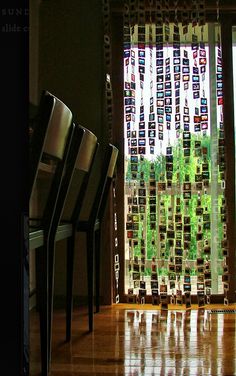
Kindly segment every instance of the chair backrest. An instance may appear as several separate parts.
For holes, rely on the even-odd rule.
[[[58,196],[58,200],[55,211],[54,216],[54,231],[56,231],[62,216],[65,205],[66,207],[67,201],[71,200],[70,189],[76,172],[81,172],[82,179],[82,183],[80,186],[76,185],[76,194],[74,206],[74,210],[79,212],[86,189],[90,171],[94,160],[96,151],[98,146],[97,138],[91,131],[86,128],[79,125],[75,125],[74,133],[69,152],[65,169],[65,174],[64,174]]]
[[[90,210],[89,211],[88,221],[95,224],[96,219],[101,219],[103,215],[106,205],[111,184],[113,178],[114,170],[116,165],[118,154],[118,150],[113,144],[108,144],[106,148],[102,164],[101,172],[99,180]],[[77,223],[79,222],[80,218],[77,216]]]
[[[108,149],[108,151],[111,147],[110,161],[108,168],[108,171],[106,180],[100,204],[99,209],[97,216],[99,220],[101,220],[103,216],[105,210],[108,197],[108,196],[112,182],[114,175],[116,165],[118,156],[118,149],[113,145],[109,144]]]
[[[52,159],[62,160],[65,150],[68,135],[72,120],[72,113],[68,107],[59,99],[48,91],[43,91],[41,97],[38,113],[35,120],[32,135],[30,139],[30,163],[29,192],[31,196],[37,176],[39,168],[39,164],[43,157],[47,156],[49,160]]]
[[[84,127],[80,126],[84,131],[84,136],[82,140],[81,146],[77,157],[77,161],[75,167],[76,169],[81,170],[88,173],[91,169],[92,164],[96,149],[98,147],[97,138],[91,131]]]
[[[72,121],[72,113],[68,107],[59,99],[49,92],[43,91],[41,99],[38,114],[33,131],[30,149],[30,164],[31,172],[30,183],[33,192],[35,182],[39,176],[40,162],[45,158],[48,163],[52,162],[50,174],[43,181],[41,180],[37,188],[38,195],[42,194],[42,199],[38,208],[36,218],[40,219],[45,234],[51,231],[54,218],[54,214],[63,177],[65,173],[65,167],[68,163],[68,159],[71,146],[76,129],[75,125]],[[80,133],[80,139],[82,139],[83,130],[81,128]]]

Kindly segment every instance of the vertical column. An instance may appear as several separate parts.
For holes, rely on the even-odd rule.
[[[226,19],[222,19],[221,25],[222,47],[223,78],[224,96],[224,105],[223,109],[224,119],[225,139],[226,161],[226,182],[225,193],[227,209],[227,236],[229,252],[228,256],[227,265],[229,265],[229,272],[230,278],[229,291],[227,295],[229,303],[235,302],[236,292],[236,252],[235,248],[236,240],[235,206],[235,147],[234,124],[234,114],[233,91],[233,83],[232,74],[233,70],[232,53],[232,25],[229,17]]]

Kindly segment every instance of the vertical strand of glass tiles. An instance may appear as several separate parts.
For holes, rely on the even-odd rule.
[[[139,127],[139,139],[138,143],[139,165],[138,196],[140,223],[140,252],[139,250],[140,258],[141,277],[140,281],[134,281],[139,287],[138,293],[140,302],[145,303],[146,289],[145,275],[146,265],[146,205],[146,186],[144,174],[144,157],[146,153],[146,128],[145,113],[149,110],[145,107],[144,100],[144,95],[145,73],[147,68],[146,65],[147,56],[146,55],[146,36],[145,17],[144,13],[140,10],[139,18],[138,35],[138,73],[139,77],[140,99]]]
[[[190,164],[192,161],[191,154],[191,143],[190,120],[189,102],[188,99],[191,94],[190,91],[190,62],[186,39],[187,39],[188,30],[189,16],[186,10],[186,1],[185,4],[185,10],[182,16],[183,18],[182,24],[183,28],[183,33],[185,40],[184,54],[182,71],[182,75],[184,86],[185,95],[183,111],[182,115],[184,128],[182,132],[182,146],[185,154],[184,158],[185,164],[185,173],[183,177],[183,181],[182,190],[184,211],[183,212],[184,215],[182,219],[183,223],[183,230],[185,224],[189,224],[191,219],[190,214],[189,208],[191,200],[192,194],[191,190],[192,186],[190,175]],[[182,245],[182,249],[184,264],[184,275],[183,288],[185,296],[185,303],[188,308],[191,304],[191,293],[192,289],[191,280],[191,271],[188,260],[189,259],[190,241],[184,239],[184,232],[183,232]]]
[[[194,208],[196,216],[195,218],[195,222],[194,224],[191,217],[191,230],[197,229],[195,231],[191,231],[191,236],[193,235],[195,239],[196,249],[196,255],[197,283],[197,287],[198,305],[204,305],[204,295],[203,272],[203,266],[204,260],[201,256],[201,212],[202,179],[201,170],[201,157],[202,153],[201,148],[201,141],[199,141],[199,152],[196,156],[196,166],[194,180],[196,184],[195,199],[195,203]],[[200,78],[198,61],[199,51],[199,44],[198,37],[195,32],[197,21],[197,9],[195,9],[195,17],[192,23],[193,31],[192,38],[192,42],[191,46],[192,50],[193,65],[191,71],[191,78],[194,106],[193,122],[194,124],[194,132],[197,136],[196,137],[197,141],[201,139],[201,119],[199,111],[200,85]]]
[[[228,259],[229,253],[228,249],[227,232],[227,204],[225,196],[225,171],[226,167],[225,160],[225,150],[223,108],[223,88],[222,65],[221,36],[220,30],[219,15],[219,1],[217,1],[217,19],[218,23],[217,28],[217,43],[216,66],[216,86],[217,108],[218,119],[217,120],[218,144],[218,173],[220,185],[220,193],[218,202],[219,206],[219,219],[218,226],[222,225],[221,226],[222,234],[219,234],[219,246],[223,260],[223,270],[222,277],[224,296],[224,304],[229,305],[227,294],[229,290],[229,284],[230,278],[228,264]]]
[[[146,265],[147,256],[146,251],[147,251],[146,246],[146,186],[144,176],[144,156],[146,153],[146,124],[144,114],[147,110],[144,105],[144,90],[145,70],[149,68],[146,67],[146,36],[145,17],[143,11],[140,14],[140,24],[143,25],[141,30],[143,37],[138,39],[139,70],[140,86],[141,92],[140,107],[139,136],[144,138],[139,138],[139,155],[140,164],[139,187],[139,208],[141,229],[140,236],[140,245],[141,267],[141,278],[139,286],[139,299],[141,303],[145,303],[146,291],[146,283],[145,279]]]
[[[201,171],[203,180],[203,186],[204,190],[202,206],[203,208],[203,212],[201,218],[201,231],[203,234],[202,243],[201,245],[203,253],[204,259],[204,286],[205,290],[206,302],[208,305],[210,302],[211,290],[212,284],[211,261],[211,249],[210,245],[211,239],[210,240],[211,233],[209,213],[211,212],[212,202],[212,198],[211,191],[209,186],[209,182],[213,184],[214,177],[210,175],[210,167],[212,151],[209,143],[208,148],[206,153],[203,153],[203,158],[201,167]],[[207,136],[208,124],[209,120],[208,109],[208,99],[206,95],[205,85],[206,79],[206,68],[208,64],[205,43],[203,39],[204,31],[205,26],[203,24],[201,27],[201,37],[199,54],[199,58],[200,80],[202,85],[201,89],[200,102],[200,106],[201,126],[203,141]],[[200,24],[204,23],[204,12],[202,16],[201,16],[202,12],[200,7],[199,16],[200,20]],[[200,17],[203,17],[202,21]]]
[[[181,276],[183,269],[183,256],[181,247],[182,243],[182,223],[181,208],[182,176],[181,172],[183,168],[182,163],[183,163],[182,152],[182,134],[181,107],[182,105],[180,96],[182,79],[183,75],[182,76],[181,68],[184,63],[181,58],[180,37],[180,26],[176,25],[174,26],[173,63],[175,92],[175,116],[174,120],[176,141],[176,148],[177,148],[175,156],[176,170],[176,175],[175,188],[173,198],[173,213],[172,217],[174,234],[173,245],[173,254],[176,277],[176,302],[180,304],[182,303],[182,295]]]
[[[157,304],[159,295],[158,274],[159,243],[159,239],[157,237],[157,225],[158,221],[157,208],[156,181],[155,160],[154,153],[152,153],[153,157],[149,165],[148,177],[149,191],[149,210],[150,214],[149,229],[152,238],[148,240],[151,247],[151,270],[150,285],[152,293],[152,298],[153,304]],[[155,156],[158,152],[159,144],[157,141],[158,114],[158,112],[155,114],[159,106],[157,94],[159,91],[161,95],[160,101],[163,101],[163,34],[161,10],[160,4],[157,3],[156,13],[157,21],[157,25],[155,29],[156,52],[155,57],[155,80],[156,84],[155,86],[156,94],[155,93],[156,101],[153,94],[153,113],[157,120],[155,121],[149,121],[148,125],[149,129],[149,143],[153,143],[153,152],[155,146]]]
[[[138,247],[139,243],[137,226],[139,226],[139,217],[137,201],[137,190],[138,168],[138,160],[137,131],[137,127],[135,122],[136,110],[137,106],[136,99],[136,94],[137,94],[135,69],[136,63],[135,38],[135,30],[137,33],[136,27],[131,25],[131,49],[130,72],[130,82],[132,90],[133,99],[135,102],[135,106],[133,106],[133,112],[131,116],[131,157],[132,162],[131,167],[131,186],[130,209],[132,217],[132,232],[130,240],[131,258],[131,266],[132,278],[134,282],[133,286],[136,292],[138,287],[137,283],[140,279],[140,268],[138,254]],[[134,13],[133,10],[130,14],[130,21],[132,25],[133,25],[133,21]]]
[[[142,14],[143,13],[139,14],[138,37],[138,69],[140,92],[139,132],[138,146],[139,162],[140,170],[139,168],[138,185],[138,190],[140,230],[140,242],[139,246],[140,268],[140,281],[136,282],[139,289],[137,290],[139,297],[140,302],[144,303],[146,294],[145,283],[145,273],[146,251],[146,244],[145,237],[146,239],[145,222],[146,218],[145,214],[145,210],[143,210],[143,204],[141,209],[142,213],[140,211],[140,204],[142,204],[145,198],[145,185],[143,185],[143,157],[146,153],[145,123],[145,113],[143,91],[144,93],[144,85],[146,65],[146,35],[145,18],[144,20]]]
[[[130,175],[128,179],[129,180],[129,184],[125,186],[125,197],[127,197],[127,202],[125,202],[126,224],[126,242],[128,242],[127,249],[128,247],[128,287],[129,285],[128,293],[132,288],[132,280],[133,258],[132,238],[133,236],[133,227],[132,200],[132,195],[131,178],[136,172],[137,166],[137,161],[133,160],[134,157],[131,154],[131,141],[133,134],[132,113],[131,115],[132,108],[135,104],[135,89],[134,85],[131,81],[131,37],[130,18],[129,5],[125,3],[124,14],[123,18],[124,20],[124,62],[125,66],[124,81],[124,119],[127,145],[126,146],[126,154],[127,156],[125,162],[125,173]],[[126,171],[130,162],[130,171]]]
[[[211,280],[211,290],[213,294],[218,293],[218,267],[219,269],[218,260],[218,255],[219,243],[220,243],[218,227],[219,227],[219,194],[218,171],[218,128],[217,124],[218,120],[218,114],[217,116],[218,109],[216,91],[216,74],[210,76],[210,94],[209,111],[211,119],[211,127],[210,131],[211,139],[211,159],[210,163],[211,181],[210,191],[211,195],[211,210],[208,215],[209,217],[209,228],[214,235],[209,240],[209,255],[211,262],[212,279]],[[210,48],[209,49],[209,62],[210,70],[214,72],[216,71],[216,40],[217,38],[215,29],[215,25],[210,24],[208,29],[209,41]],[[204,224],[207,225],[207,222]]]

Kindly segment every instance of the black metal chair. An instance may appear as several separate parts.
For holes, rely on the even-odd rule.
[[[49,279],[49,257],[48,248],[50,241],[50,235],[54,225],[54,213],[57,202],[63,176],[73,137],[77,128],[72,122],[72,114],[69,108],[60,100],[55,96],[47,91],[44,91],[41,97],[38,114],[33,125],[33,131],[30,140],[30,174],[29,179],[30,207],[31,205],[36,187],[39,194],[42,188],[43,196],[42,205],[34,218],[30,218],[29,229],[29,250],[36,249],[36,294],[40,320],[41,361],[42,375],[48,375],[49,367],[49,347],[50,329],[48,317],[49,313],[48,297]],[[48,170],[47,189],[44,190],[43,185],[37,184],[40,180],[41,171],[45,166]],[[84,132],[81,128],[79,131],[81,141]]]
[[[75,238],[76,232],[85,232],[87,241],[87,272],[88,294],[89,331],[93,331],[94,283],[94,256],[95,258],[96,282],[96,310],[99,311],[99,292],[100,288],[99,284],[100,276],[100,235],[101,223],[108,198],[118,154],[118,150],[114,145],[109,144],[106,149],[102,166],[100,178],[94,198],[92,202],[91,209],[86,219],[80,219],[81,206],[78,207],[79,199],[75,204],[71,219],[73,226],[72,236],[68,239],[67,248],[67,292],[66,315],[66,339],[69,341],[71,337],[71,328],[73,293],[73,280],[74,262],[75,242]],[[60,231],[60,225],[57,230]]]

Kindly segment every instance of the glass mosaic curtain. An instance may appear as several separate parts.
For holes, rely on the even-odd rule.
[[[225,293],[225,303],[227,304],[228,283],[226,209],[224,192],[225,184],[225,161],[224,138],[222,65],[220,30],[219,24],[206,24],[204,1],[181,2],[182,10],[178,9],[178,2],[174,1],[171,10],[168,1],[137,1],[131,0],[124,3],[124,117],[125,167],[125,291],[129,302],[145,302],[147,294],[151,295],[153,304],[167,305],[167,295],[171,295],[170,302],[191,305],[191,294],[197,295],[199,307],[210,303],[211,294]]]

